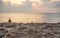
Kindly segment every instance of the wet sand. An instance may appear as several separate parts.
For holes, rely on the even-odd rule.
[[[60,23],[24,23],[26,24],[22,23],[0,23],[0,38],[60,38]]]

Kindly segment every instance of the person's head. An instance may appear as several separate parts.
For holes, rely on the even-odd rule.
[[[8,21],[10,24],[12,22],[10,17]]]

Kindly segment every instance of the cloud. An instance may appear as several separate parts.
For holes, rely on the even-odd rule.
[[[30,2],[26,3],[25,1],[23,5],[17,5],[19,6],[13,5],[12,6],[10,2],[7,2],[7,3],[4,7],[4,12],[13,12],[11,11],[16,12],[25,12],[33,10],[32,9],[32,4]],[[0,3],[0,7],[1,6],[3,6],[1,5],[5,3]],[[2,8],[3,8],[3,7],[2,7]]]
[[[54,0],[41,0],[43,4],[44,5],[50,8],[60,8],[60,1],[56,0],[58,1]]]
[[[34,12],[41,13],[60,13],[60,8],[47,8],[43,7],[43,8],[40,7],[39,9],[35,9]]]
[[[43,3],[44,5],[50,8],[60,8],[60,1],[52,1],[54,2]]]
[[[27,3],[27,4],[22,5],[19,7],[17,7],[17,10],[24,11],[31,11],[32,9],[32,4],[31,3]]]
[[[55,1],[51,2],[46,2],[48,3],[42,2],[42,3],[39,7],[35,6],[38,8],[34,9],[37,11],[35,12],[46,13],[60,13],[60,1]]]
[[[41,1],[47,3],[45,2],[50,2],[52,0],[41,0]]]
[[[17,5],[11,5],[10,1],[9,3],[8,1],[6,5],[2,5],[5,4],[0,0],[0,12],[13,12],[11,11],[16,12],[36,12],[43,13],[41,12],[46,13],[58,13],[56,12],[60,13],[60,1],[56,1],[50,2],[52,0],[41,0],[42,2],[42,4],[38,4],[38,3],[33,7],[37,7],[38,8],[33,8],[32,3],[28,2],[24,2],[24,4],[16,6]]]
[[[0,0],[0,12],[3,12],[3,4],[2,0]]]
[[[53,2],[49,5],[47,6],[55,8],[60,8],[60,1],[55,1]]]

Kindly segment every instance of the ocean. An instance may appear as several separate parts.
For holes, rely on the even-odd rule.
[[[58,13],[14,13],[10,12],[12,13],[0,13],[0,23],[4,22],[8,22],[8,19],[11,18],[12,22],[21,23],[19,22],[26,23],[31,23],[29,22],[40,23],[44,22],[51,23],[55,23],[60,22],[60,14]]]

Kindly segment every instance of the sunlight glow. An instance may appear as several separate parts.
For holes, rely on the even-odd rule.
[[[12,4],[22,4],[23,1],[26,1],[24,0],[10,0]]]
[[[6,3],[7,2],[11,2],[11,4],[21,4],[27,0],[1,0]],[[37,3],[42,4],[42,0],[28,0],[31,1],[34,3]],[[50,2],[56,1],[60,1],[60,0],[51,0]]]
[[[7,2],[11,2],[11,4],[22,4],[22,2],[26,1],[24,0],[1,0],[6,3]]]
[[[10,17],[14,23],[15,22],[20,23],[21,22],[25,23],[36,22],[42,22],[43,21],[42,16],[44,15],[41,14],[37,15],[39,14],[29,13],[2,13],[0,14],[1,18],[0,16],[1,20],[1,21],[6,22],[7,22],[7,21]]]
[[[11,2],[11,4],[21,4],[27,0],[1,0],[6,3],[7,2]],[[39,0],[28,0],[33,2],[36,3],[41,3],[41,1]]]

